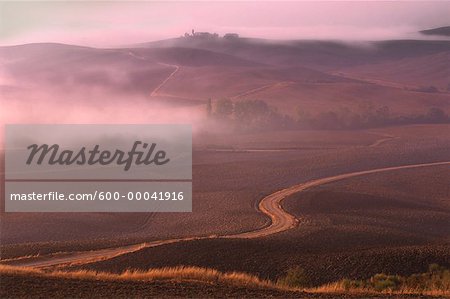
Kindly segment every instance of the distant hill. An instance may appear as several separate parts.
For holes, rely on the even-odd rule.
[[[420,33],[427,35],[433,35],[446,36],[450,36],[450,26],[446,26],[442,27],[425,30],[420,31]]]
[[[145,48],[133,49],[129,48],[117,49],[102,49],[52,43],[37,43],[24,45],[0,47],[0,66],[6,75],[18,82],[24,87],[44,89],[44,87],[59,88],[64,91],[78,89],[92,90],[93,88],[115,93],[147,95],[169,76],[174,70],[173,64],[183,67],[223,66],[232,67],[251,67],[261,66],[261,64],[223,53],[218,53],[207,50],[188,48]],[[13,86],[3,86],[2,89],[13,90]]]
[[[130,54],[127,49],[102,49],[50,43],[39,43],[14,46],[0,47],[1,67],[4,73],[18,82],[24,87],[40,90],[47,88],[58,88],[64,91],[98,88],[115,93],[120,92],[130,94],[143,94],[156,87],[172,71],[171,67],[159,64],[158,61],[148,58],[143,64],[143,60]]]
[[[433,105],[450,112],[450,103],[448,89],[448,61],[450,50],[450,41],[436,40],[399,40],[372,42],[346,43],[337,41],[280,41],[244,38],[228,39],[176,38],[124,48],[103,49],[57,44],[31,44],[7,47],[0,47],[0,65],[6,78],[11,80],[1,88],[7,91],[11,98],[16,98],[17,87],[54,94],[53,90],[65,95],[71,93],[80,94],[83,99],[91,92],[95,92],[99,100],[126,96],[128,100],[135,96],[180,106],[203,105],[208,98],[261,99],[274,106],[284,113],[295,114],[297,107],[302,107],[305,112],[316,113],[348,107],[355,110],[369,104],[376,107],[387,105],[393,114],[421,114]],[[437,88],[435,92],[426,91],[432,87]]]
[[[237,57],[230,54],[223,53],[197,48],[187,48],[174,46],[169,48],[147,48],[129,49],[138,56],[148,59],[164,63],[174,64],[182,66],[200,67],[203,66],[226,66],[230,67],[239,66],[261,66],[262,63],[255,62]]]
[[[383,82],[397,83],[405,87],[412,86],[422,87],[433,86],[443,91],[449,91],[450,81],[450,51],[428,55],[424,55],[419,57],[399,59],[394,61],[359,66],[341,69],[339,73],[344,73],[349,75],[354,78],[360,78],[372,79]]]
[[[333,70],[367,64],[377,63],[407,58],[412,58],[424,55],[429,55],[450,50],[450,41],[408,40],[398,40],[371,42],[346,43],[341,41],[326,41],[304,40],[280,41],[246,38],[242,38],[231,40],[219,38],[215,39],[190,39],[181,37],[173,39],[152,42],[136,45],[136,47],[151,48],[171,48],[176,47],[201,49],[235,56],[243,59],[274,66],[298,66],[311,68],[323,71]]]

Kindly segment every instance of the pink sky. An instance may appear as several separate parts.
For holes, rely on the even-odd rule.
[[[387,2],[378,1],[320,2],[293,1],[289,2],[184,2],[89,2],[79,1],[77,2],[1,2],[0,7],[0,44],[5,45],[35,42],[58,42],[97,46],[108,46],[128,44],[177,37],[193,28],[199,31],[213,31],[222,34],[229,32],[237,32],[244,36],[277,39],[329,39],[348,39],[352,40],[409,37],[418,30],[448,25],[450,2],[444,1],[409,2],[405,1]]]

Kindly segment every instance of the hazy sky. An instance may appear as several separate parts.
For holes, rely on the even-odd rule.
[[[98,46],[110,46],[177,37],[192,29],[199,31],[212,31],[222,34],[229,32],[237,32],[244,36],[281,39],[319,38],[348,39],[352,40],[409,37],[417,30],[449,25],[450,13],[450,1],[433,1],[419,2],[397,1],[387,2],[375,1],[343,2],[339,1],[317,2],[298,1],[284,2],[190,2],[145,2],[141,1],[87,2],[83,1],[73,2],[19,2],[0,2],[0,44],[5,45],[35,42],[58,42]]]

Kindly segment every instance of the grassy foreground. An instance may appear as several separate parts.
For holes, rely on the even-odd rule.
[[[100,290],[98,294],[111,295],[118,297],[130,295],[137,297],[168,296],[166,297],[180,296],[221,297],[225,296],[248,297],[292,297],[313,298],[334,298],[338,297],[353,298],[380,298],[393,297],[397,298],[422,297],[420,298],[450,296],[450,276],[448,270],[441,268],[431,267],[434,272],[414,275],[408,278],[404,278],[397,276],[377,275],[366,281],[358,281],[344,280],[314,288],[301,286],[304,281],[301,269],[289,270],[286,276],[276,282],[261,279],[253,275],[239,272],[222,272],[212,269],[196,267],[180,267],[153,269],[146,271],[139,271],[129,270],[119,274],[86,270],[68,271],[55,270],[51,271],[0,265],[0,275],[2,282],[0,294],[3,298],[16,297],[36,297],[48,290],[54,294],[58,294],[64,297],[69,289],[71,297],[84,297],[83,290],[88,287]],[[416,287],[412,288],[411,281],[416,282]]]
[[[87,270],[65,271],[61,271],[57,270],[49,272],[32,268],[19,267],[0,265],[0,275],[7,274],[27,274],[36,275],[44,277],[76,279],[113,281],[138,281],[179,280],[184,280],[205,282],[224,283],[235,285],[249,285],[257,287],[270,287],[275,288],[278,286],[269,281],[262,280],[255,276],[246,273],[234,272],[225,273],[212,269],[196,267],[179,267],[152,269],[145,271],[128,270],[120,274],[116,274],[104,272],[99,272]]]
[[[450,297],[450,271],[447,269],[436,264],[431,264],[427,272],[418,274],[413,274],[409,276],[391,275],[387,275],[383,273],[377,274],[365,280],[354,280],[344,279],[334,283],[328,284],[312,289],[308,289],[308,291],[322,292],[355,293],[372,293],[376,292],[380,293],[403,294],[425,295],[436,296],[443,296]],[[286,284],[292,276],[292,270],[280,281]],[[293,276],[298,279],[301,278],[301,270],[297,270],[297,274]]]

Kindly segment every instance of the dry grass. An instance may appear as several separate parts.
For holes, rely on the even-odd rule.
[[[263,287],[285,289],[267,280],[262,280],[254,275],[238,272],[221,272],[213,269],[196,267],[183,267],[185,266],[167,268],[151,269],[146,271],[128,270],[120,274],[116,274],[104,272],[99,272],[87,270],[67,271],[62,271],[58,270],[49,272],[33,268],[8,266],[6,265],[0,265],[0,274],[31,275],[47,277],[77,279],[115,281],[155,281],[166,280],[189,281],[198,281],[210,283],[222,283],[242,286]]]
[[[194,281],[215,284],[225,284],[237,286],[244,286],[254,288],[265,288],[276,289],[286,291],[301,291],[311,293],[346,294],[382,294],[397,295],[401,294],[410,295],[425,295],[441,297],[445,297],[450,296],[449,290],[425,290],[401,288],[396,290],[392,290],[376,291],[371,288],[355,287],[349,288],[344,280],[312,288],[297,288],[267,280],[262,280],[256,276],[240,272],[221,272],[214,269],[207,268],[182,266],[178,267],[170,267],[155,269],[144,271],[128,270],[120,274],[116,274],[104,272],[99,272],[87,270],[67,271],[56,270],[51,272],[33,268],[20,267],[0,265],[0,274],[36,276],[51,278],[110,281]]]
[[[304,291],[312,293],[335,293],[366,294],[378,293],[387,294],[393,294],[424,295],[442,297],[450,297],[450,291],[446,290],[425,290],[409,288],[402,288],[395,290],[374,291],[372,288],[348,288],[344,281],[341,281],[327,284],[317,287],[304,289]]]

